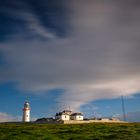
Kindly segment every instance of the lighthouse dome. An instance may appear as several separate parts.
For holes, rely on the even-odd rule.
[[[24,108],[30,108],[30,106],[29,102],[26,101],[24,104]]]

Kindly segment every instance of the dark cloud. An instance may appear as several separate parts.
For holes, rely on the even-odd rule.
[[[67,26],[68,27],[67,21],[68,21],[66,16],[67,10],[64,6],[64,1],[62,0],[58,2],[49,0],[43,1],[45,0],[39,0],[41,1],[35,0],[15,0],[13,1],[7,0],[3,1],[0,1],[0,33],[1,31],[0,39],[1,41],[5,41],[5,39],[9,39],[12,35],[21,33],[26,34],[26,37],[31,36],[38,35],[38,37],[42,37],[46,39],[47,39],[51,38],[55,36],[64,37],[66,34],[68,28],[64,28]]]

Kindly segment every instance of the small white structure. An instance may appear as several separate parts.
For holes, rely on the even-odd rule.
[[[83,120],[83,118],[84,118],[82,113],[72,113],[72,111],[68,110],[64,110],[64,111],[57,113],[56,112],[55,119],[64,120],[64,121],[67,120],[75,120],[80,121],[78,120]]]
[[[101,118],[101,121],[106,122],[110,121],[110,119],[108,118]]]
[[[75,113],[71,114],[71,120],[83,120],[83,114],[81,113]]]
[[[115,117],[111,118],[112,121],[121,121],[117,118],[113,118]]]
[[[24,104],[23,113],[23,122],[30,122],[30,106],[29,102],[26,101]]]
[[[70,116],[72,112],[69,110],[65,110],[62,112],[56,113],[55,118],[55,119],[66,120],[70,120]]]

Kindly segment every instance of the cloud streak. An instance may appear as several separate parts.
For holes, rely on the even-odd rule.
[[[34,10],[33,5],[29,4],[27,1],[19,0],[21,1],[16,1],[15,4],[9,2],[11,5],[11,7],[6,5],[2,6],[1,5],[1,10],[0,12],[7,16],[7,18],[9,18],[13,20],[14,22],[17,21],[23,26],[19,27],[18,32],[20,32],[22,30],[23,34],[27,34],[26,35],[30,32],[29,36],[31,34],[33,35],[31,36],[43,37],[41,38],[48,39],[53,39],[57,37],[56,32],[48,27],[44,25],[43,24],[43,20],[39,18],[39,16]],[[12,27],[16,29],[18,27]],[[24,28],[24,29],[21,29],[21,27]],[[15,23],[15,24],[19,25],[16,23]]]
[[[14,121],[20,121],[20,117],[16,117],[11,115],[4,112],[0,112],[0,122],[14,122],[12,121],[16,122]]]
[[[0,69],[1,71],[1,78],[4,80],[10,80],[17,83],[17,87],[23,90],[27,90],[33,92],[44,92],[44,91],[56,88],[64,89],[66,91],[58,97],[57,101],[61,104],[66,104],[76,111],[80,106],[90,101],[101,99],[116,98],[122,95],[128,96],[136,93],[140,91],[139,83],[140,81],[140,64],[139,60],[140,44],[139,38],[140,34],[139,27],[140,23],[139,12],[140,3],[130,2],[126,3],[120,2],[105,2],[93,1],[87,0],[89,1],[73,1],[68,4],[70,5],[65,5],[69,10],[69,21],[71,25],[71,31],[69,31],[69,36],[62,38],[56,38],[53,40],[44,42],[32,40],[33,41],[25,41],[21,39],[22,43],[16,40],[11,44],[1,44],[1,49],[4,54],[4,57],[9,69],[5,68]],[[23,16],[29,23],[31,28],[44,36],[51,36],[44,29],[34,15],[28,13]]]

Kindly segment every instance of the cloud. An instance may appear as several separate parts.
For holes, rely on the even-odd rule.
[[[64,38],[56,38],[53,40],[47,42],[43,41],[35,40],[30,41],[22,39],[14,41],[10,44],[10,43],[1,44],[1,50],[4,54],[5,62],[8,66],[0,69],[2,82],[5,80],[9,81],[13,81],[17,83],[17,87],[23,90],[27,90],[34,93],[41,92],[56,88],[64,89],[65,91],[56,99],[59,104],[66,104],[75,110],[78,110],[80,106],[93,100],[103,99],[116,98],[122,95],[129,96],[140,91],[139,82],[140,84],[140,54],[139,56],[140,49],[139,45],[140,27],[139,29],[140,21],[139,15],[140,9],[139,10],[140,4],[133,2],[105,2],[93,1],[87,0],[89,1],[73,1],[68,4],[70,5],[65,5],[70,10],[69,17],[69,21],[71,25],[71,29],[68,36]],[[35,18],[32,14],[29,19],[32,28],[38,28],[42,35],[42,29],[38,25],[38,21],[34,21]]]
[[[27,12],[27,9],[26,12],[23,12],[18,15],[19,16],[21,16],[26,23],[28,28],[33,32],[38,35],[44,38],[52,39],[56,38],[56,37],[55,33],[54,33],[50,31],[45,27],[44,27],[36,16],[36,15],[31,12]]]
[[[0,112],[0,122],[8,122],[19,121],[20,117],[16,117],[12,115],[8,114],[4,112]]]
[[[22,120],[22,116],[16,116],[9,114],[5,112],[0,112],[0,122],[21,122]],[[38,119],[35,117],[31,117],[31,121],[34,121]]]
[[[0,39],[4,37],[2,36],[7,36],[7,38],[17,39],[17,34],[20,35],[19,33],[22,33],[22,38],[31,38],[29,39],[36,38],[45,39],[49,40],[50,39],[54,39],[65,32],[63,28],[61,27],[65,22],[62,17],[64,17],[66,12],[64,14],[63,9],[62,1],[59,3],[55,2],[54,5],[52,1],[43,2],[45,1],[43,0],[39,1],[35,0],[36,1],[30,0],[31,1],[25,0],[14,0],[14,2],[12,2],[8,0],[5,1],[7,2],[0,2],[0,16],[1,14],[0,21],[1,19],[0,26],[1,26],[0,30],[2,33],[0,37]],[[59,24],[62,22],[62,25]],[[11,34],[12,36],[8,35]],[[60,10],[61,12],[58,11]],[[60,21],[57,20],[59,19]]]

